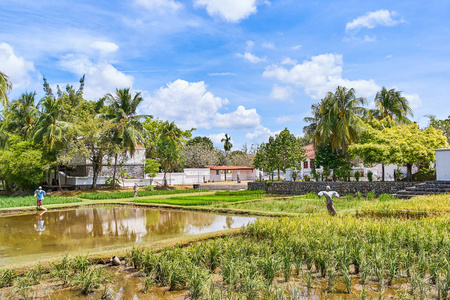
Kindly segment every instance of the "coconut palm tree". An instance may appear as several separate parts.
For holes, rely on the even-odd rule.
[[[9,108],[5,117],[4,128],[11,132],[16,133],[20,135],[24,138],[29,138],[32,132],[33,127],[36,123],[38,119],[39,113],[38,109],[35,105],[35,98],[36,92],[28,93],[27,92],[22,94],[20,98],[16,100],[11,103]]]
[[[2,72],[0,70],[0,102],[4,108],[8,107],[9,103],[7,96],[7,94],[12,88],[12,84],[10,81],[8,76]]]
[[[225,152],[229,152],[233,146],[231,142],[231,137],[227,134],[225,134],[225,136],[222,140],[221,138],[221,142],[224,142],[224,148]]]
[[[348,167],[350,167],[350,162],[347,150],[349,145],[358,139],[358,129],[363,123],[361,116],[365,113],[365,108],[358,106],[366,104],[366,99],[361,97],[356,97],[354,88],[349,89],[338,86],[335,93],[329,92],[322,102],[321,101],[322,107],[321,108],[323,116],[319,121],[317,125],[317,131],[316,136],[322,141],[328,141],[334,151],[341,151],[342,154],[346,155]]]
[[[116,89],[116,95],[107,94],[105,99],[109,102],[108,113],[100,116],[111,120],[114,125],[115,123],[115,131],[113,136],[114,142],[118,147],[119,151],[123,152],[128,151],[133,158],[137,145],[144,145],[144,137],[146,133],[145,129],[140,121],[143,118],[152,117],[149,115],[137,115],[137,108],[144,99],[140,96],[140,92],[135,93],[133,98],[130,92],[130,88],[123,89]],[[115,188],[115,180],[118,154],[116,151],[115,155],[115,159],[113,177],[113,188]]]
[[[408,115],[413,116],[412,110],[410,107],[407,99],[401,95],[401,91],[397,91],[394,89],[387,90],[384,86],[376,95],[374,101],[377,108],[373,110],[371,110],[375,118],[379,120],[387,119],[389,124],[393,121],[400,124],[410,124],[411,122],[407,117]]]

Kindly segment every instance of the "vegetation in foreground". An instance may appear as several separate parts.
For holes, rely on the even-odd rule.
[[[134,198],[134,191],[124,191],[122,192],[113,192],[87,193],[79,195],[80,198],[92,200],[120,199],[130,198]],[[199,190],[193,189],[177,190],[162,190],[140,191],[137,192],[137,197],[161,195],[181,194],[194,193],[202,192],[206,192],[209,190]]]
[[[32,196],[0,196],[0,208],[21,207],[32,206],[36,206],[36,198]],[[43,202],[43,205],[56,204],[74,203],[83,201],[81,199],[72,197],[70,198],[66,197],[52,196],[46,196]]]

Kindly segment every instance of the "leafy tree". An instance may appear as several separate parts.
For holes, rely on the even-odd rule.
[[[410,182],[412,178],[412,166],[414,163],[423,162],[429,163],[435,160],[435,154],[434,149],[447,147],[448,143],[445,137],[440,130],[436,130],[431,126],[421,132],[417,124],[411,125],[405,125],[395,126],[391,128],[386,128],[380,131],[369,127],[366,139],[366,143],[362,144],[356,144],[352,146],[352,152],[357,154],[365,160],[376,162],[390,163],[401,165],[406,165],[407,169],[407,177]]]
[[[220,154],[220,150],[214,148],[209,147],[209,145],[204,143],[197,143],[193,144],[188,142],[186,146],[182,149],[182,154],[185,160],[186,166],[190,168],[201,168],[207,166],[213,166],[219,163]]]
[[[153,159],[145,159],[144,162],[145,162],[143,170],[143,173],[149,175],[147,176],[151,177],[151,181],[152,183],[152,179],[157,176],[157,173],[159,173],[159,170],[161,166],[159,162],[157,160]]]
[[[207,148],[211,150],[215,148],[214,147],[213,143],[210,138],[206,137],[204,137],[196,136],[188,141],[186,145],[187,146],[189,146],[201,144],[205,145]]]
[[[427,126],[431,126],[439,130],[442,130],[444,135],[446,136],[448,142],[450,143],[450,116],[447,117],[447,119],[440,120],[436,118],[436,117],[432,115],[428,115],[427,117],[429,118],[429,125]]]
[[[229,152],[233,146],[231,142],[231,137],[227,134],[225,134],[225,137],[220,141],[224,143],[224,148],[225,152]]]
[[[331,145],[318,145],[317,150],[315,156],[314,164],[314,168],[323,167],[323,175],[326,177],[330,175],[333,170],[333,179],[336,180],[336,170],[340,169],[346,164],[344,154],[333,151]]]
[[[228,153],[230,154],[225,157],[225,165],[236,166],[252,166],[253,164],[253,157],[244,152],[240,150],[239,150]]]
[[[271,172],[276,169],[278,170],[278,178],[280,178],[280,170],[286,171],[289,168],[300,168],[300,164],[305,158],[305,150],[302,148],[300,139],[291,134],[287,128],[286,128],[274,137],[270,137],[268,143],[261,144],[255,157],[254,163],[257,168],[262,168],[266,171]]]
[[[0,178],[6,181],[9,187],[14,183],[20,188],[26,190],[30,190],[37,185],[44,181],[44,175],[48,168],[48,164],[41,149],[30,141],[22,141],[19,136],[11,136],[10,141],[10,145],[8,150],[0,150]]]

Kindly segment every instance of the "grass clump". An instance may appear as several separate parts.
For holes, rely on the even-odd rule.
[[[263,190],[242,190],[240,191],[218,191],[214,194],[217,196],[243,196],[248,195],[257,196],[262,196],[266,194],[267,193]]]
[[[91,193],[87,193],[79,195],[80,198],[92,200],[98,200],[117,199],[134,198],[134,191],[125,192],[109,192]],[[146,190],[137,192],[137,197],[161,195],[183,194],[190,193],[206,192],[209,190],[187,189],[183,190]]]
[[[31,196],[0,196],[0,208],[19,207],[36,206],[36,198],[30,195]],[[80,202],[83,200],[73,197],[48,196],[46,196],[43,202],[44,206],[51,204],[60,204]]]

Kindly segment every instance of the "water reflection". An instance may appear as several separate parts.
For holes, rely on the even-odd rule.
[[[96,207],[59,211],[50,211],[39,214],[29,214],[16,216],[0,217],[0,267],[15,263],[50,257],[67,252],[90,252],[146,243],[180,236],[210,232],[226,229],[240,227],[256,220],[255,218],[173,210],[162,210],[128,207]],[[35,227],[33,231],[29,230],[30,226]]]

